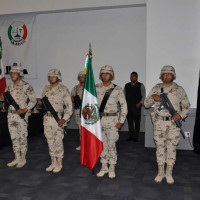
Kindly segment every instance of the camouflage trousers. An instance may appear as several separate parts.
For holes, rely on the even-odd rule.
[[[63,158],[64,154],[64,148],[63,143],[64,133],[63,129],[58,126],[46,126],[45,124],[44,129],[44,134],[47,140],[48,145],[49,149],[49,153],[51,157],[56,157]]]
[[[27,145],[28,147],[27,140],[28,133],[27,128],[27,122],[24,120],[19,118],[16,120],[15,118],[15,121],[11,120],[8,116],[8,127],[10,134],[12,142],[13,148],[14,153],[18,153],[20,152],[24,154],[26,154],[27,150]]]
[[[162,165],[166,163],[169,165],[174,165],[176,160],[176,148],[180,140],[180,129],[176,127],[175,123],[174,121],[170,121],[156,120],[154,123],[154,138],[156,146],[156,153],[157,161],[158,165]]]
[[[79,135],[80,133],[81,119],[80,118],[80,109],[75,109],[75,114],[76,124],[78,125],[79,131]]]
[[[118,121],[118,117],[102,117],[101,121],[102,129],[103,148],[103,152],[101,154],[101,158],[100,162],[103,164],[108,164],[106,163],[112,164],[116,164],[117,162],[117,157],[116,142],[118,141],[119,137],[118,130],[115,126]]]

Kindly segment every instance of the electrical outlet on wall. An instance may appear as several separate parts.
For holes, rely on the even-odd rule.
[[[190,137],[190,132],[184,132],[185,136],[186,137]]]

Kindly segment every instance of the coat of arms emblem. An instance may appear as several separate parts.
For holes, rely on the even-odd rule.
[[[99,117],[98,105],[96,104],[91,104],[90,106],[88,102],[83,108],[82,111],[82,115],[85,120],[85,123],[89,125],[96,123],[98,121]]]
[[[23,45],[21,44],[25,43],[27,36],[28,32],[27,27],[24,23],[20,22],[15,22],[11,24],[8,29],[8,37],[13,45]]]

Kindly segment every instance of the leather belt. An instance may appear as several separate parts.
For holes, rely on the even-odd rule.
[[[105,117],[109,116],[107,117],[112,116],[117,116],[118,113],[100,113],[100,116],[107,116]]]
[[[162,116],[156,115],[156,119],[162,120],[165,121],[171,121],[173,118],[170,116]]]

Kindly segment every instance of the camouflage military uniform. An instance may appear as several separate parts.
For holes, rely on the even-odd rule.
[[[177,112],[182,118],[186,117],[189,111],[190,105],[188,98],[183,88],[175,83],[173,83],[173,85],[169,88],[163,87],[163,84],[158,84],[154,87],[153,88],[145,100],[145,107],[150,107],[154,104],[155,104],[154,111],[151,115],[152,115],[152,119],[154,124],[154,138],[157,148],[157,162],[161,164],[167,163],[171,165],[175,163],[176,157],[176,146],[178,145],[180,138],[180,129],[176,127],[174,120],[167,121],[163,121],[160,117],[166,117],[170,116],[170,115],[169,111],[164,109],[159,113],[156,112],[160,106],[160,102],[156,102],[151,98],[152,94],[156,94],[160,95],[162,86],[163,88],[165,93],[168,93],[168,97]],[[167,148],[167,153],[166,150],[166,146]]]
[[[79,84],[77,85],[72,89],[71,96],[73,96],[73,97],[77,95],[81,98],[79,99],[82,99],[83,90],[83,86],[82,86]],[[80,127],[81,123],[80,118],[80,108],[76,108],[78,109],[75,109],[75,115],[76,123],[78,126],[80,132]]]
[[[163,88],[163,92],[168,94],[168,97],[172,104],[174,108],[181,117],[183,119],[187,117],[189,111],[190,105],[187,95],[182,87],[177,84],[173,82],[173,84],[169,87],[164,87],[162,83],[160,83],[154,86],[147,97],[144,102],[145,107],[148,108],[154,106],[154,112],[151,113],[152,120],[154,127],[154,138],[156,146],[156,154],[158,166],[164,166],[166,162],[167,165],[172,167],[175,163],[176,159],[176,146],[178,145],[180,138],[180,129],[176,126],[175,122],[171,117],[169,111],[163,108],[160,112],[158,112],[161,102],[156,102],[152,97],[153,94],[160,95],[161,93],[161,88]],[[164,66],[163,69],[167,69],[167,74],[171,66]],[[159,180],[155,182],[160,182]],[[175,74],[175,70],[173,73]],[[162,70],[161,73],[162,76]]]
[[[72,112],[72,106],[71,97],[67,87],[61,84],[62,78],[60,70],[56,69],[51,69],[48,73],[48,79],[50,83],[50,85],[46,86],[43,91],[42,96],[42,97],[46,96],[54,109],[57,113],[60,120],[61,121],[57,122],[49,111],[45,114],[43,123],[44,125],[44,133],[48,143],[49,149],[49,153],[51,158],[51,162],[50,166],[46,168],[46,171],[49,172],[54,171],[52,172],[57,173],[61,171],[62,167],[62,160],[64,153],[63,141],[64,135],[64,130],[60,127],[58,123],[61,123],[63,127],[69,120],[71,116]],[[55,82],[55,78],[57,78],[56,80]],[[42,102],[38,103],[41,104]],[[65,122],[65,124],[62,123]]]
[[[117,115],[115,116],[103,116],[101,120],[102,129],[103,147],[103,151],[101,155],[101,163],[103,163],[107,164],[107,163],[116,165],[115,164],[117,163],[117,159],[116,142],[117,142],[119,137],[118,130],[115,126],[118,122],[122,123],[123,124],[126,118],[127,112],[127,106],[124,94],[122,89],[118,86],[114,87],[115,86],[111,83],[108,87],[104,87],[102,83],[96,85],[96,88],[98,100],[99,105],[100,105],[107,90],[111,89],[110,88],[114,88],[107,102],[104,111],[104,113],[117,113]],[[121,108],[121,112],[118,111],[118,103],[120,104]]]
[[[29,109],[28,110],[25,116],[25,119],[21,119],[21,118],[17,113],[13,106],[9,106],[8,114],[7,119],[8,117],[8,126],[13,146],[13,150],[15,154],[21,154],[25,160],[25,158],[27,150],[27,139],[28,133],[27,129],[28,123],[28,118],[31,114],[31,109],[35,106],[36,102],[36,99],[35,94],[33,89],[29,84],[22,80],[21,79],[19,83],[16,87],[13,82],[7,85],[6,91],[9,91],[11,95],[14,99],[21,109],[25,108]]]
[[[46,86],[43,91],[42,96],[42,97],[47,96],[49,100],[49,101],[55,110],[57,112],[60,119],[62,118],[66,120],[66,122],[68,122],[72,113],[72,104],[70,94],[67,88],[63,85],[59,83],[56,87],[52,88],[51,89],[51,85]],[[50,113],[51,112],[47,112],[47,113],[44,117],[44,123],[43,121],[44,127],[44,133],[48,143],[49,149],[49,153],[51,157],[63,158],[64,152],[63,144],[64,132],[63,130],[58,124]]]
[[[99,105],[100,115],[102,116],[101,121],[102,129],[103,151],[101,154],[101,161],[102,165],[101,169],[99,173],[97,173],[97,177],[102,177],[108,173],[108,177],[112,179],[116,177],[115,172],[115,166],[117,162],[117,158],[116,143],[119,137],[118,130],[124,122],[126,118],[127,112],[127,105],[125,97],[122,89],[118,86],[114,85],[111,81],[115,80],[114,79],[114,71],[112,66],[106,65],[101,68],[99,75],[99,79],[102,80],[102,83],[96,85],[97,96]],[[109,97],[106,103],[102,104],[105,105],[104,110],[101,105],[103,101],[104,97],[106,93],[110,93]],[[109,170],[107,164],[109,163]],[[106,87],[103,85],[109,85]],[[120,112],[119,109],[119,104],[120,106]]]

